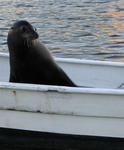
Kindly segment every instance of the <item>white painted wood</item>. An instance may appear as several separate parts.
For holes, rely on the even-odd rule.
[[[109,62],[88,60],[79,60],[81,61],[74,59],[66,60],[58,59],[57,60],[59,64],[64,70],[71,78],[74,81],[79,85],[84,86],[86,86],[100,88],[119,88],[124,82],[124,63]]]
[[[86,60],[74,59],[60,58],[56,58],[56,60],[58,63],[64,70],[74,82],[78,85],[91,87],[102,88],[119,88],[123,83],[124,85],[124,63],[114,62],[102,61]],[[0,81],[8,81],[9,77],[9,59],[8,54],[4,54],[0,53]]]
[[[50,114],[36,113],[30,112],[16,111],[4,110],[0,110],[0,125],[1,127],[12,128],[17,129],[17,128],[26,130],[39,131],[45,132],[60,133],[70,134],[81,135],[103,136],[110,137],[119,137],[124,138],[124,119],[118,118],[109,118],[103,117],[105,118],[91,117],[80,116],[62,115]]]
[[[40,85],[21,84],[5,83],[1,83],[0,88],[0,109],[12,109],[26,111],[40,112],[47,113],[62,114],[78,116],[84,116],[109,117],[113,117],[124,118],[124,90],[104,89],[81,88],[63,87],[54,86]]]
[[[7,54],[0,53],[0,81],[8,81],[9,79],[9,68],[10,70],[9,65],[9,55]]]

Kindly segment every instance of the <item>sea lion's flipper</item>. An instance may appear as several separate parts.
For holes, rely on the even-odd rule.
[[[58,66],[57,78],[59,85],[67,86],[76,87],[77,87],[77,85],[73,83],[73,82],[63,70],[64,69],[62,69],[59,67]]]

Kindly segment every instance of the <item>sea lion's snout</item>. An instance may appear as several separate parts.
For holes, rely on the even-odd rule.
[[[39,38],[38,32],[37,34],[36,30],[37,29],[33,30],[32,37],[33,41],[34,40]]]
[[[20,28],[22,37],[27,39],[34,40],[38,38],[39,36],[36,30],[36,29],[33,28],[33,26],[27,26],[23,25],[25,26],[21,26],[21,30]]]

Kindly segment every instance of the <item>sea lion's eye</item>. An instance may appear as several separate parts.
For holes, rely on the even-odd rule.
[[[21,29],[22,32],[26,32],[27,30],[28,29],[24,26],[22,26]]]

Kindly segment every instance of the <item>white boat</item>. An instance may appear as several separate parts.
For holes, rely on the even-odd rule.
[[[124,80],[124,63],[84,60],[73,59],[55,58],[58,63],[65,71],[69,76],[76,84],[85,87],[71,87],[57,86],[41,85],[29,84],[9,83],[9,58],[8,54],[2,54],[1,52],[0,57],[0,145],[2,142],[2,146],[9,149],[13,148],[20,149],[24,149],[27,145],[29,149],[36,149],[40,148],[51,149],[56,149],[62,147],[61,150],[68,149],[74,150],[89,149],[102,149],[109,150],[107,149],[120,150],[124,149],[124,92],[123,88]],[[31,142],[33,144],[28,144]],[[38,143],[39,147],[37,145]]]

